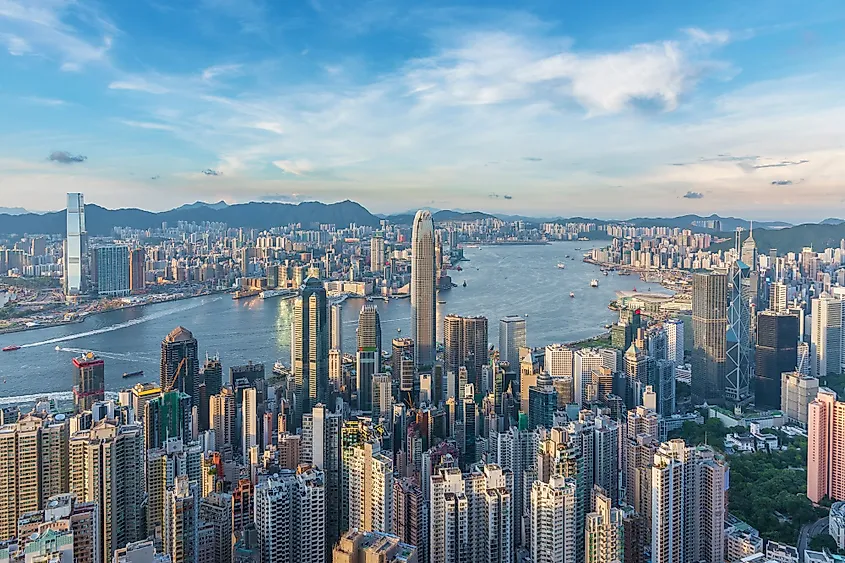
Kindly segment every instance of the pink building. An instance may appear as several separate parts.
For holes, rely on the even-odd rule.
[[[808,406],[808,456],[807,479],[807,497],[818,504],[826,495],[833,501],[845,500],[845,402],[837,401],[836,392],[826,388],[820,388],[817,397]]]

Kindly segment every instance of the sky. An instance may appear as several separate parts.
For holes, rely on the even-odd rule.
[[[64,192],[82,191],[90,204],[162,210],[195,201],[358,201],[374,212],[399,212],[420,206],[542,216],[630,217],[721,213],[761,219],[816,220],[845,213],[845,1],[711,0],[702,3],[659,0],[405,2],[398,0],[0,0],[0,206],[44,210],[64,208]]]

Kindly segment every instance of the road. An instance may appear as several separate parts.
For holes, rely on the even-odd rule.
[[[828,517],[824,517],[813,523],[807,524],[802,527],[799,533],[798,549],[799,557],[803,558],[804,551],[807,549],[810,539],[824,533],[827,533],[829,524]]]

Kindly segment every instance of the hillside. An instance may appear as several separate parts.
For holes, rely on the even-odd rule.
[[[839,247],[841,241],[845,236],[845,224],[805,224],[783,229],[757,229],[755,223],[754,236],[759,252],[768,253],[771,248],[777,249],[779,253],[783,254],[787,252],[799,252],[806,246],[810,246],[814,249],[820,251],[829,247]],[[726,250],[733,246],[733,241],[727,241],[711,247],[715,251],[719,249]]]

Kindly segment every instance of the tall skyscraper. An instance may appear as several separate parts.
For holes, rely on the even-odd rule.
[[[67,193],[66,239],[64,246],[64,288],[66,296],[75,296],[85,292],[85,271],[83,260],[87,253],[87,236],[85,222],[84,198],[82,193]]]
[[[349,529],[386,532],[392,530],[393,520],[393,462],[390,455],[382,453],[379,441],[369,441],[354,446],[349,457],[348,477]]]
[[[782,282],[776,282],[771,284],[770,293],[770,310],[777,312],[785,312],[788,307],[788,288],[786,284]]]
[[[808,406],[808,441],[807,496],[814,502],[818,503],[826,496],[834,501],[845,501],[845,402],[838,400],[835,392],[827,388],[820,388],[817,397]]]
[[[373,385],[372,381],[374,376],[382,371],[381,366],[382,339],[380,319],[377,307],[373,305],[364,305],[359,315],[357,335],[357,350],[356,354],[357,368],[356,372],[357,382],[356,386],[359,409],[365,412],[370,412],[373,408]]]
[[[428,525],[429,519],[429,511],[427,501],[420,486],[411,478],[394,480],[393,493],[393,512],[394,518],[392,530],[399,538],[403,542],[417,547],[418,561],[428,561],[429,533]]]
[[[242,400],[242,407],[241,411],[242,415],[241,425],[242,433],[241,441],[242,451],[242,458],[244,463],[249,463],[249,453],[250,449],[258,445],[258,426],[259,422],[258,417],[257,390],[253,387],[244,389]]]
[[[782,373],[781,394],[781,409],[787,418],[789,422],[796,423],[806,428],[808,424],[808,416],[809,404],[817,397],[819,390],[819,380],[812,376],[796,371]]]
[[[586,533],[585,563],[617,563],[625,561],[624,548],[623,512],[614,506],[609,496],[598,491],[595,495],[595,511],[586,516]]]
[[[785,313],[778,313],[774,311],[763,311],[757,315],[757,339],[755,363],[755,403],[758,408],[778,409],[781,405],[781,377],[783,373],[795,371],[797,364],[797,353],[799,322],[796,316]]]
[[[212,492],[200,500],[199,509],[199,520],[207,524],[211,524],[214,530],[214,550],[213,563],[228,563],[232,561],[233,533],[233,511],[231,494]]]
[[[200,383],[199,372],[198,345],[191,332],[182,326],[178,326],[169,333],[162,342],[161,347],[160,378],[160,385],[163,391],[175,390],[191,395],[191,405],[199,405],[199,387]]]
[[[417,367],[429,367],[434,364],[436,352],[435,346],[436,338],[436,280],[434,230],[433,218],[428,210],[419,210],[413,221],[410,294],[411,302],[411,336],[415,344],[415,363]]]
[[[507,362],[512,366],[517,366],[521,359],[519,356],[519,349],[527,347],[527,340],[526,323],[523,317],[513,315],[502,318],[499,323],[499,347],[500,359]]]
[[[482,388],[481,377],[482,368],[488,364],[488,323],[486,317],[464,317],[456,315],[447,315],[444,319],[444,361],[446,372],[457,373],[459,368],[463,366],[467,368],[467,383],[475,384],[478,388]]]
[[[235,395],[233,390],[228,386],[223,388],[219,394],[211,396],[209,402],[209,428],[214,431],[215,441],[215,449],[222,454],[228,459],[231,459],[233,454],[234,436],[236,420],[236,412]]]
[[[167,440],[160,448],[148,449],[145,456],[146,460],[145,480],[147,496],[145,511],[147,516],[146,525],[147,535],[155,540],[160,548],[164,543],[165,537],[167,502],[167,492],[175,486],[177,477],[183,476],[190,480],[199,482],[202,477],[201,471],[203,454],[202,445],[197,442],[186,446],[178,437]]]
[[[531,485],[530,510],[530,545],[531,561],[539,563],[576,563],[577,553],[581,548],[576,544],[577,507],[576,480],[553,474],[547,482],[537,480]]]
[[[164,525],[164,552],[168,554],[173,563],[197,563],[200,548],[197,534],[198,530],[198,519],[199,497],[196,483],[189,480],[188,476],[180,476],[175,479],[175,483],[166,493]]]
[[[327,298],[325,289],[318,279],[310,277],[304,283],[301,296],[297,298],[294,308],[293,333],[293,368],[296,416],[295,421],[300,422],[303,414],[310,413],[314,405],[327,399],[328,385],[328,356],[329,346]]]
[[[342,304],[338,303],[330,304],[330,317],[329,321],[330,331],[330,349],[343,350],[343,333]]]
[[[185,443],[189,442],[192,434],[191,421],[192,410],[191,405],[191,398],[186,394],[176,390],[163,393],[145,403],[143,417],[144,423],[145,449],[162,448],[166,441],[172,438],[178,438]]]
[[[415,344],[413,340],[409,338],[395,338],[392,342],[392,357],[391,361],[393,377],[399,380],[400,400],[407,405],[416,404],[419,391],[419,378],[415,366]]]
[[[667,336],[667,359],[674,362],[678,366],[684,365],[684,325],[682,319],[668,319],[664,324]]]
[[[817,377],[823,377],[829,375],[838,375],[842,373],[842,345],[843,305],[845,301],[836,299],[825,291],[817,298],[812,301],[812,317],[810,352],[811,374]]]
[[[383,236],[381,232],[376,232],[371,239],[370,244],[370,270],[374,273],[381,273],[384,269],[385,247]]]
[[[750,276],[750,269],[744,262],[738,261],[731,266],[728,293],[729,300],[727,309],[728,319],[726,338],[726,364],[725,399],[733,403],[739,402],[748,396],[752,369],[750,340],[751,330],[751,303],[749,290]]]
[[[529,403],[528,416],[530,429],[541,427],[549,429],[553,426],[554,414],[557,407],[557,394],[552,384],[552,379],[545,373],[537,376],[537,384],[528,390],[529,398]]]
[[[104,382],[104,361],[89,351],[81,356],[73,359],[74,373],[74,380],[73,391],[75,412],[89,411],[95,402],[101,401],[105,399]]]
[[[130,280],[130,291],[133,295],[143,293],[146,285],[145,270],[145,249],[143,247],[131,249],[129,264]]]
[[[572,375],[574,386],[574,396],[575,402],[582,406],[587,404],[588,401],[593,399],[596,393],[590,391],[593,384],[593,372],[599,372],[603,365],[604,360],[601,354],[597,350],[586,348],[577,351],[573,355],[573,368]]]
[[[317,404],[310,414],[303,417],[302,432],[302,463],[309,463],[315,468],[321,471],[321,479],[324,484],[324,493],[328,507],[341,507],[341,432],[343,417],[342,413],[329,411],[323,404]],[[330,509],[325,517],[326,535],[325,540],[332,546],[340,536],[340,515],[336,509]]]
[[[94,255],[96,278],[96,286],[98,295],[106,297],[124,297],[130,294],[131,281],[130,270],[130,257],[129,248],[124,245],[112,245],[98,246],[94,251]]]
[[[728,288],[727,277],[724,273],[708,272],[693,275],[693,292],[692,315],[694,344],[692,358],[692,394],[696,400],[705,400],[710,403],[722,404],[725,400],[724,391],[726,386],[727,320],[727,294]]]

